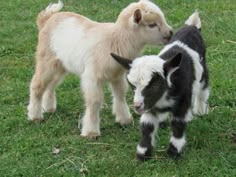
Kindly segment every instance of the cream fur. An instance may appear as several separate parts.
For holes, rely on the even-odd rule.
[[[82,130],[81,135],[88,137],[100,136],[99,119],[99,111],[103,101],[103,94],[102,87],[105,82],[109,82],[111,86],[113,94],[113,111],[116,115],[116,121],[122,124],[126,124],[131,122],[131,115],[125,99],[125,95],[127,88],[127,84],[125,79],[125,71],[111,58],[110,53],[112,52],[128,58],[134,59],[142,50],[145,44],[161,44],[166,42],[166,39],[170,37],[172,28],[168,25],[160,8],[150,1],[141,0],[135,3],[131,3],[127,8],[123,9],[115,23],[99,23],[91,20],[81,15],[69,12],[57,12],[64,6],[60,1],[56,4],[49,5],[46,9],[39,13],[37,23],[39,30],[37,51],[36,52],[36,69],[30,87],[30,103],[28,107],[28,116],[29,120],[39,120],[43,118],[42,109],[51,112],[56,110],[56,104],[55,87],[62,81],[63,77],[66,73],[73,73],[80,76],[86,104],[86,110],[82,122]],[[141,20],[135,23],[134,16],[135,12],[138,8],[141,13]],[[153,28],[148,26],[154,23],[158,25]]]

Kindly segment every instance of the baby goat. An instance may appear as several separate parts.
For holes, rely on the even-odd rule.
[[[121,12],[115,23],[101,23],[95,22],[81,15],[69,12],[57,12],[62,9],[63,5],[61,1],[56,4],[49,5],[46,9],[39,13],[37,20],[38,30],[39,28],[38,43],[36,54],[36,69],[30,85],[30,102],[28,108],[28,119],[32,121],[43,119],[42,111],[49,112],[54,112],[56,109],[56,103],[55,88],[62,80],[64,75],[69,72],[81,76],[81,83],[86,105],[86,110],[82,122],[82,130],[81,135],[88,137],[95,137],[100,135],[99,121],[99,111],[103,101],[103,86],[105,82],[109,82],[113,93],[113,112],[116,116],[116,122],[123,124],[131,123],[131,115],[125,99],[127,84],[125,77],[125,71],[118,63],[114,61],[110,55],[111,52],[133,59],[139,55],[145,44],[151,44],[156,45],[168,42],[172,34],[172,28],[168,25],[160,8],[153,3],[147,0],[141,0],[138,2],[132,3]]]
[[[181,29],[174,35],[170,41],[159,54],[158,56],[144,56],[132,61],[126,59],[113,54],[112,55],[122,66],[129,70],[127,77],[130,84],[134,89],[135,93],[134,98],[134,106],[137,113],[142,114],[140,122],[141,122],[142,139],[137,148],[137,157],[142,160],[150,158],[152,150],[155,144],[155,136],[159,123],[167,119],[169,111],[173,114],[173,119],[171,123],[173,133],[170,139],[170,144],[167,152],[174,157],[179,156],[182,149],[186,142],[185,137],[185,130],[187,122],[191,120],[192,116],[192,106],[194,113],[202,115],[208,113],[208,107],[207,102],[209,95],[208,76],[208,72],[205,61],[205,45],[200,33],[201,23],[198,13],[194,12],[185,23],[187,25]]]

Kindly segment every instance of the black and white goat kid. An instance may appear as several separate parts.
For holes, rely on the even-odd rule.
[[[127,77],[130,84],[133,88],[135,93],[134,98],[134,108],[137,113],[142,114],[140,122],[141,123],[142,139],[137,148],[137,156],[141,161],[151,157],[152,150],[155,144],[155,134],[160,123],[167,119],[169,113],[172,113],[173,117],[171,122],[172,128],[172,134],[169,147],[167,153],[173,157],[178,157],[180,154],[186,142],[185,137],[186,123],[192,119],[192,113],[200,115],[208,114],[208,107],[207,102],[209,95],[208,76],[208,72],[205,61],[205,45],[200,33],[201,27],[201,22],[198,13],[194,12],[185,23],[187,25],[181,29],[173,36],[168,45],[165,46],[158,55],[145,56],[138,58],[133,61],[123,58],[114,54],[111,54],[116,61],[129,70]]]

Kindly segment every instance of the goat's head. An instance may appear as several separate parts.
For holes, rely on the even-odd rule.
[[[126,69],[129,70],[127,77],[128,81],[134,92],[133,106],[135,110],[138,114],[142,114],[144,112],[150,111],[155,108],[156,104],[163,104],[159,101],[165,101],[163,97],[164,97],[171,85],[170,78],[178,68],[181,62],[182,56],[181,52],[174,57],[166,61],[155,55],[149,56],[145,56],[135,59],[134,61],[112,54],[113,58]]]
[[[148,0],[140,0],[140,1],[136,3],[132,3],[121,12],[118,18],[117,22],[123,24],[125,24],[126,28],[130,29],[131,27],[133,34],[134,34],[144,43],[153,45],[164,44],[168,42],[173,34],[172,27],[167,24],[164,14],[158,6],[152,2]]]

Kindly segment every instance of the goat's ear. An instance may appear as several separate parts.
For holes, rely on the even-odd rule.
[[[130,66],[132,63],[132,61],[128,59],[121,57],[113,53],[111,53],[111,56],[121,65],[126,69],[128,70],[132,67]]]
[[[180,64],[182,59],[182,53],[179,53],[172,58],[167,60],[164,64],[164,75],[167,76],[170,71],[177,68],[177,66],[178,68]]]
[[[139,24],[142,18],[142,13],[140,9],[136,9],[133,15],[134,19],[134,22],[138,24]]]

